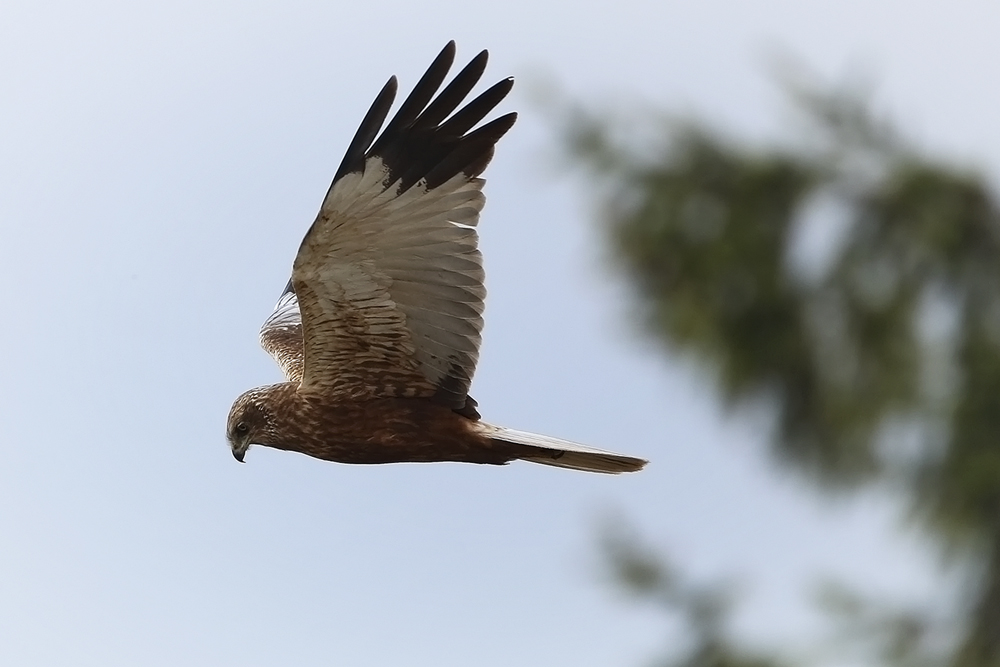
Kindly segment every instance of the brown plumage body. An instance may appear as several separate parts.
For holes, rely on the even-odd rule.
[[[382,398],[348,401],[333,399],[321,393],[305,392],[295,383],[287,382],[248,391],[238,399],[231,414],[228,430],[235,437],[241,422],[247,428],[250,441],[279,449],[298,452],[323,460],[351,464],[376,464],[406,462],[434,462],[449,461],[501,465],[535,449],[490,439],[478,423],[430,400],[419,398]]]

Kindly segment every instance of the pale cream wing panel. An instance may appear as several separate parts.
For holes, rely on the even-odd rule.
[[[303,387],[358,398],[368,396],[431,396],[443,390],[464,397],[476,367],[483,323],[484,277],[475,226],[485,201],[482,191],[483,180],[460,173],[431,190],[421,181],[399,194],[400,183],[388,183],[389,173],[378,156],[367,159],[364,172],[347,174],[332,187],[314,224],[301,245],[293,267],[293,281],[302,315],[304,339]]]

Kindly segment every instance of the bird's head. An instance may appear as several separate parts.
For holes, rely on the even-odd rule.
[[[246,452],[252,444],[267,444],[267,436],[273,429],[273,421],[270,410],[266,406],[265,395],[259,388],[244,393],[234,403],[230,411],[227,422],[227,437],[234,457],[242,464]]]

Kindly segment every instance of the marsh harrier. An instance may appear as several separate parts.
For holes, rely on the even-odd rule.
[[[491,425],[480,420],[477,404],[468,394],[478,357],[484,311],[484,275],[476,228],[484,202],[482,173],[492,158],[495,144],[513,125],[517,115],[511,112],[473,129],[511,91],[512,78],[501,81],[458,109],[486,69],[487,51],[481,52],[438,94],[455,57],[454,41],[444,48],[383,130],[398,85],[394,76],[382,88],[353,138],[315,220],[298,249],[288,285],[260,333],[261,345],[281,367],[288,381],[251,390],[237,398],[228,417],[227,433],[233,454],[241,463],[250,444],[258,444],[336,462],[359,464],[451,461],[501,465],[516,459],[592,472],[617,473],[639,470],[646,464],[642,459],[594,449],[561,440]]]

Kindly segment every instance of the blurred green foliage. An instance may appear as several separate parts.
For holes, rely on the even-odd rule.
[[[830,637],[769,650],[748,646],[731,627],[731,617],[738,601],[737,588],[730,582],[699,583],[671,563],[666,555],[649,546],[627,523],[619,517],[612,521],[607,521],[602,532],[602,549],[615,585],[642,601],[651,604],[663,615],[667,625],[675,628],[669,650],[652,664],[658,667],[784,667],[833,664],[875,664],[896,667],[937,667],[948,662],[946,654],[952,645],[953,628],[947,619],[929,610],[898,608],[863,596],[835,582],[825,582],[818,591],[817,603],[830,619]]]
[[[667,348],[694,356],[716,375],[721,394],[730,405],[763,403],[774,409],[774,457],[830,491],[886,482],[904,494],[942,552],[970,565],[962,635],[947,663],[965,667],[1000,666],[1000,208],[984,177],[913,150],[870,114],[863,98],[847,92],[820,93],[801,87],[791,91],[810,128],[806,140],[791,145],[750,148],[692,123],[654,122],[643,133],[609,116],[570,107],[563,118],[571,154],[603,183],[602,212],[617,261],[629,279],[648,330]],[[652,575],[639,560],[620,572],[625,582]],[[652,589],[666,585],[662,573],[645,584]],[[745,664],[705,661],[687,664]]]
[[[776,657],[748,650],[732,633],[729,627],[729,618],[733,600],[731,588],[723,583],[700,585],[691,583],[690,579],[668,562],[667,557],[648,546],[619,520],[608,524],[602,535],[604,552],[615,581],[637,598],[652,603],[669,618],[679,622],[682,642],[657,661],[658,667],[783,667],[786,663]]]

